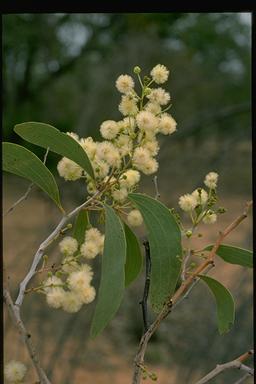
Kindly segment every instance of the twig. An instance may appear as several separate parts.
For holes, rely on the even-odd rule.
[[[155,198],[157,201],[160,197],[160,195],[158,187],[157,176],[155,175],[152,180],[154,184],[155,190]]]
[[[36,272],[36,269],[43,255],[45,250],[51,243],[59,234],[61,230],[68,221],[73,217],[82,209],[91,203],[94,199],[100,195],[104,191],[97,191],[94,195],[82,204],[76,208],[68,214],[63,216],[63,217],[52,233],[48,236],[46,240],[41,243],[34,257],[31,267],[29,271],[23,280],[20,284],[19,294],[16,300],[15,305],[19,307],[21,306],[24,298],[24,295],[27,285]]]
[[[219,247],[225,238],[231,232],[247,217],[250,208],[253,202],[248,202],[245,209],[244,213],[231,223],[224,231],[220,233],[213,247],[209,253],[207,259],[203,263],[199,265],[196,269],[181,285],[174,294],[173,296],[168,299],[160,312],[154,321],[150,326],[145,334],[141,338],[139,346],[138,351],[135,357],[134,362],[133,384],[140,384],[141,370],[140,366],[144,364],[144,356],[147,348],[148,342],[159,326],[161,322],[171,311],[174,306],[187,291],[193,283],[198,276],[199,275],[210,267],[214,267],[214,258]]]
[[[242,362],[249,358],[254,352],[251,350],[239,357],[234,360],[224,364],[218,365],[209,373],[201,379],[194,384],[204,384],[208,382],[215,377],[224,371],[228,369],[236,368],[244,371],[249,375],[253,376],[254,374],[254,370],[246,365],[242,364]]]
[[[5,217],[16,208],[16,206],[20,204],[21,202],[26,200],[27,199],[29,194],[33,188],[34,187],[34,183],[31,183],[28,187],[24,195],[23,195],[7,210],[3,215],[3,217]],[[43,164],[44,163],[45,165],[49,150],[49,147],[48,147],[44,156]]]
[[[201,278],[194,278],[194,281],[189,288],[185,294],[181,297],[179,301],[178,301],[172,306],[172,310],[184,300],[187,299],[190,293],[195,286],[196,285],[199,283],[200,279]],[[209,271],[213,268],[213,265],[209,265],[207,269],[204,271],[204,275],[207,275]]]
[[[31,340],[31,336],[27,331],[21,319],[19,310],[18,309],[14,304],[9,291],[7,287],[4,287],[3,294],[4,292],[4,299],[14,323],[17,327],[22,338],[27,348],[30,357],[36,370],[39,379],[39,383],[42,384],[51,384],[40,364],[39,358],[36,352],[33,344]]]
[[[147,301],[149,292],[150,282],[151,263],[149,242],[144,240],[143,244],[145,248],[145,258],[146,264],[145,283],[144,288],[143,297],[142,301],[140,303],[142,307],[142,311],[144,328],[144,334],[148,329],[148,320]]]
[[[232,384],[240,384],[244,382],[247,378],[251,377],[251,375],[247,373],[244,375],[239,379],[235,382]]]

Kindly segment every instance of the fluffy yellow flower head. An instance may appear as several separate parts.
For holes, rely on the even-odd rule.
[[[66,236],[59,244],[60,251],[67,256],[71,256],[77,251],[78,247],[78,243],[76,239],[70,236]]]
[[[132,151],[133,145],[131,138],[128,135],[122,134],[116,139],[115,143],[117,146],[119,150],[121,157],[123,157],[127,155]]]
[[[103,160],[102,160],[97,156],[96,156],[92,163],[92,164],[95,174],[96,177],[102,179],[106,177],[109,172],[109,168],[110,168],[109,164],[108,164]],[[110,142],[109,144],[111,144]],[[103,158],[103,155],[102,156]]]
[[[116,88],[117,88],[119,92],[126,94],[132,91],[134,87],[134,81],[132,77],[128,75],[121,75],[117,78],[116,83]]]
[[[81,167],[71,160],[65,157],[63,157],[59,162],[57,166],[57,170],[58,170],[60,176],[64,178],[65,180],[69,180],[74,181],[80,178],[81,178],[83,171]]]
[[[91,282],[93,275],[93,273],[90,266],[86,264],[84,264],[82,268],[79,270],[71,273],[68,278],[67,281],[69,286],[71,290],[75,291],[79,291],[89,286]]]
[[[100,242],[103,235],[101,233],[97,228],[93,227],[87,230],[86,229],[85,236],[85,241],[99,242]]]
[[[140,178],[140,174],[138,171],[131,169],[130,169],[123,173],[123,174],[120,180],[120,185],[125,188],[131,188],[137,184],[139,182]]]
[[[90,160],[93,160],[95,156],[97,147],[97,143],[93,141],[92,137],[87,137],[89,138],[84,138],[80,139],[80,144],[83,148]]]
[[[97,149],[97,157],[101,160],[105,161],[108,165],[114,167],[119,168],[121,164],[121,158],[118,149],[112,143],[105,141],[100,143],[99,142]]]
[[[11,361],[5,365],[4,370],[4,375],[7,381],[11,382],[12,383],[18,383],[22,381],[23,380],[27,370],[26,366],[22,363],[21,362],[12,360],[13,361]]]
[[[170,94],[167,92],[162,88],[154,88],[156,89],[152,89],[149,95],[147,95],[147,97],[151,102],[156,103],[160,105],[166,105],[170,100]]]
[[[59,308],[62,306],[65,294],[65,290],[59,287],[58,287],[52,289],[47,293],[46,298],[47,304],[51,307],[55,308]]]
[[[158,118],[148,111],[142,111],[137,114],[136,119],[137,124],[140,129],[146,131],[157,132],[158,122]]]
[[[63,296],[62,308],[67,312],[70,313],[74,313],[79,311],[82,306],[83,303],[79,294],[73,291],[66,291],[64,295]]]
[[[190,194],[185,194],[179,198],[179,204],[181,209],[188,212],[193,210],[197,205],[197,201],[196,197]]]
[[[204,184],[211,189],[215,189],[217,186],[218,174],[215,172],[211,172],[207,174],[204,181]]]
[[[164,65],[158,64],[152,69],[150,75],[151,73],[152,79],[156,82],[154,83],[160,84],[164,83],[168,80],[169,72],[169,71]]]
[[[88,304],[92,302],[95,298],[96,294],[95,288],[93,286],[89,285],[89,286],[83,288],[78,292],[80,299],[81,300],[83,304]]]
[[[102,137],[108,140],[110,140],[114,139],[117,135],[119,131],[119,128],[118,123],[112,120],[106,120],[108,121],[104,121],[101,125],[100,130]]]
[[[139,226],[143,223],[143,219],[141,214],[139,210],[133,209],[135,210],[130,211],[130,212],[127,217],[127,219],[128,223],[132,226]]]
[[[161,116],[159,124],[159,130],[162,134],[167,135],[171,134],[176,131],[177,122],[174,120],[172,116],[166,113]]]
[[[120,201],[120,202],[124,201],[127,197],[128,196],[128,192],[126,188],[120,188],[122,189],[117,189],[112,192],[112,196],[115,201]]]
[[[158,168],[158,164],[157,161],[150,156],[150,152],[145,148],[141,147],[137,147],[134,152],[133,159],[133,164],[137,169],[141,171],[145,174],[148,175],[156,172]]]
[[[137,104],[135,99],[132,97],[127,95],[123,95],[125,96],[122,96],[121,102],[119,105],[119,111],[125,116],[130,115],[132,116],[137,114],[138,110]]]
[[[96,242],[92,241],[87,241],[81,245],[80,251],[83,256],[88,259],[92,259],[96,257],[100,251],[99,246]]]
[[[154,114],[155,115],[157,115],[161,113],[161,106],[155,102],[148,102],[146,105],[145,110],[150,112]]]

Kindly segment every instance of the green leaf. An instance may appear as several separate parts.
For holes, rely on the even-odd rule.
[[[133,232],[129,227],[129,226],[124,223],[123,222],[124,225],[126,240],[127,249],[126,250],[125,276],[125,285],[127,286],[133,281],[134,281],[139,274],[141,270],[142,266],[142,256],[138,240],[136,236]]]
[[[105,233],[104,252],[102,258],[101,280],[98,294],[98,298],[94,314],[90,333],[93,338],[99,334],[106,326],[113,317],[120,306],[123,297],[125,286],[125,271],[126,249],[126,244],[125,235],[122,223],[120,219],[112,208],[106,205],[105,204],[106,222]]]
[[[88,226],[90,225],[88,211],[84,210],[81,210],[77,216],[76,219],[73,232],[73,237],[77,240],[79,245],[83,244],[85,239],[85,232]]]
[[[217,307],[218,329],[220,334],[224,334],[230,330],[234,322],[235,314],[235,307],[233,298],[231,294],[228,289],[224,287],[221,283],[214,279],[207,276],[199,275],[199,276],[208,286],[213,294],[215,298]]]
[[[7,142],[3,142],[3,170],[17,175],[25,178],[31,181],[49,195],[50,198],[56,203],[59,208],[63,211],[60,201],[59,192],[58,187],[54,178],[52,174],[40,159],[33,153],[27,149],[19,145]]]
[[[79,165],[94,179],[94,174],[92,166],[88,157],[86,153],[79,143],[71,137],[52,126],[44,123],[34,122],[26,122],[21,124],[15,125],[14,131],[20,136],[24,139],[29,142],[45,148],[49,147],[51,151],[66,157],[73,161]]]
[[[224,244],[220,245],[216,253],[218,256],[222,258],[225,262],[251,268],[253,267],[253,253],[252,251],[236,247]],[[213,247],[213,245],[209,245],[203,250],[207,250],[210,251]]]
[[[182,249],[181,244],[181,235],[179,227],[174,217],[166,206],[154,199],[145,195],[135,193],[131,193],[129,196],[130,200],[135,204],[142,214],[148,233],[148,238],[150,247],[151,265],[150,296],[150,300],[152,307],[156,312],[160,311],[168,297],[173,294],[180,274],[181,266]]]

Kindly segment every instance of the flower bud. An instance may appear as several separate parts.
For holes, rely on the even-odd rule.
[[[189,238],[192,236],[192,232],[193,231],[189,230],[187,231],[186,232],[186,237]]]
[[[133,70],[134,73],[136,74],[140,74],[141,70],[142,69],[138,66],[135,66]]]
[[[147,87],[146,89],[145,87],[144,93],[146,96],[150,94],[151,93],[151,89]]]

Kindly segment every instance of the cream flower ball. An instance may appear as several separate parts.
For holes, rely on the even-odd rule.
[[[128,223],[132,226],[139,226],[143,223],[143,219],[141,214],[139,210],[133,209],[135,210],[130,211],[130,212],[127,217],[127,219]]]
[[[101,124],[100,129],[101,134],[104,139],[111,140],[115,138],[119,132],[119,126],[116,121],[110,120],[106,120]]]
[[[189,194],[185,194],[179,198],[179,204],[181,209],[187,212],[192,211],[197,205],[197,200],[193,195]]]
[[[81,178],[83,171],[81,167],[71,160],[65,157],[63,157],[59,162],[57,166],[57,168],[59,175],[65,179],[65,180],[74,181],[80,178]]]
[[[59,244],[59,246],[61,253],[67,256],[71,256],[77,251],[78,247],[78,243],[76,239],[70,236],[67,236],[63,238],[63,239]]]
[[[164,83],[168,80],[169,72],[169,71],[164,65],[158,64],[152,69],[150,73],[152,77],[152,79],[156,82],[154,83],[160,84]]]
[[[4,370],[4,375],[6,379],[7,380],[12,383],[17,383],[21,382],[24,378],[25,374],[26,374],[27,370],[26,366],[22,363],[18,361],[13,360],[11,361],[5,365]]]
[[[215,189],[217,186],[218,174],[215,172],[211,172],[207,174],[204,181],[204,184],[211,189]]]
[[[116,83],[116,88],[117,88],[119,92],[126,94],[132,91],[134,87],[134,81],[132,77],[128,75],[121,75],[117,78]]]

